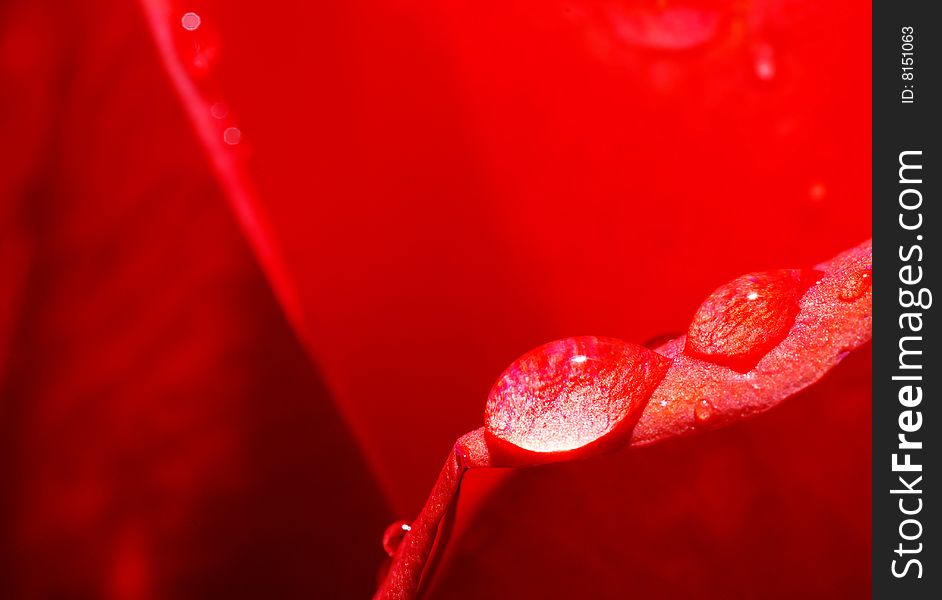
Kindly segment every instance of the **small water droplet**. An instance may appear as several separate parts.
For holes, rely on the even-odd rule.
[[[221,102],[215,102],[210,108],[210,113],[213,118],[218,119],[223,119],[228,116],[229,112],[229,108],[225,103]]]
[[[646,48],[660,50],[686,50],[706,44],[716,37],[721,21],[720,14],[715,10],[704,8],[676,6],[670,6],[666,3],[656,6],[629,7],[613,2],[608,10],[615,36],[630,44]]]
[[[197,13],[193,12],[187,12],[182,16],[181,20],[181,24],[184,29],[188,31],[193,31],[197,30],[200,26],[201,22],[201,17]]]
[[[777,66],[773,49],[767,43],[756,47],[754,58],[754,71],[757,78],[761,81],[768,82],[774,79],[777,73]]]
[[[394,556],[401,542],[405,536],[411,529],[411,525],[407,522],[403,520],[399,520],[392,523],[386,528],[383,534],[382,543],[384,549],[390,557]]]
[[[191,61],[191,72],[194,77],[199,80],[205,79],[210,73],[219,58],[219,51],[217,46],[210,44],[207,45],[197,44],[194,48]]]
[[[867,268],[859,271],[848,276],[842,284],[838,294],[839,299],[843,301],[850,302],[856,300],[865,294],[872,286],[872,267]]]
[[[706,398],[698,400],[694,407],[694,417],[695,423],[699,426],[706,425],[712,421],[716,413],[715,407]]]
[[[650,338],[643,344],[646,348],[655,349],[685,334],[683,331],[671,331],[671,332],[659,334]]]
[[[469,453],[468,449],[464,446],[459,444],[455,449],[458,465],[463,469],[468,469],[470,466]]]
[[[229,127],[225,129],[223,135],[223,139],[225,143],[231,145],[235,145],[239,144],[241,140],[242,134],[240,129],[236,127]]]
[[[810,199],[814,202],[819,202],[823,201],[826,195],[827,191],[826,187],[820,182],[812,185],[809,190],[809,195]]]

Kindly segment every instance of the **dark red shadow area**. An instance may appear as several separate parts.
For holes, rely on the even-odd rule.
[[[25,163],[4,202],[3,242],[16,241],[27,261],[22,271],[3,270],[1,288],[19,290],[16,314],[0,314],[11,330],[0,381],[0,597],[14,599],[63,598],[296,598],[369,596],[382,553],[378,534],[391,516],[360,455],[256,263],[164,77],[144,29],[125,27],[140,20],[134,5],[109,3],[96,13],[73,10],[60,13],[28,3],[9,7],[5,27],[40,23],[61,47],[42,46],[32,61],[57,60],[49,72],[30,71],[36,95],[17,95],[16,116],[32,116],[52,94],[56,109],[36,116],[47,131],[37,145],[31,130],[2,149],[6,164]]]

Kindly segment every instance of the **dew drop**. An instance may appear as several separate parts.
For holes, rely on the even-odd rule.
[[[704,45],[716,37],[720,23],[720,16],[717,11],[691,6],[643,6],[631,8],[613,2],[610,8],[610,17],[613,29],[617,37],[632,45],[659,50],[685,50]]]
[[[241,140],[242,134],[240,129],[236,127],[227,127],[223,133],[223,139],[226,144],[231,145],[235,145],[239,144]]]
[[[699,307],[688,330],[685,351],[688,355],[731,367],[740,372],[748,372],[770,350],[788,334],[798,310],[798,301],[806,289],[819,279],[820,273],[810,270],[777,270],[742,276],[715,290]]]
[[[403,539],[408,532],[412,530],[409,523],[403,520],[399,520],[392,523],[386,528],[383,534],[382,542],[383,548],[390,557],[394,556]]]
[[[647,348],[651,349],[655,349],[685,334],[683,331],[671,331],[673,332],[659,334],[650,338],[642,345]]]
[[[812,185],[809,190],[809,195],[810,199],[814,202],[820,202],[824,200],[827,193],[827,190],[823,183],[818,182]]]
[[[760,81],[769,82],[775,78],[777,73],[777,66],[773,49],[768,45],[764,44],[756,47],[754,58],[754,71],[756,76]]]
[[[696,425],[701,426],[707,425],[709,423],[713,420],[716,414],[716,409],[706,398],[698,400],[694,407],[694,420]]]
[[[462,445],[457,445],[455,449],[458,464],[462,469],[466,469],[470,468],[470,462],[468,449]]]
[[[201,80],[205,79],[210,73],[219,58],[219,50],[218,46],[211,44],[196,44],[194,49],[190,66],[191,73],[196,79]]]
[[[201,22],[201,17],[197,13],[193,12],[187,12],[182,16],[181,20],[181,24],[184,29],[188,31],[193,31],[197,30],[200,26]]]
[[[564,339],[541,346],[525,354],[510,365],[500,377],[490,392],[485,413],[485,425],[487,433],[521,450],[537,453],[565,452],[579,449],[604,437],[622,424],[629,426],[636,422],[653,390],[666,373],[670,360],[648,349],[616,339],[584,336]]]
[[[229,108],[225,103],[221,102],[215,102],[210,108],[210,114],[213,118],[218,119],[223,119],[228,116],[229,112]]]
[[[868,268],[858,271],[848,276],[842,284],[838,294],[839,299],[846,302],[850,302],[856,300],[864,295],[872,286],[872,266]]]

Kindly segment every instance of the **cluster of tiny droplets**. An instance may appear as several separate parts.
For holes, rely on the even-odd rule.
[[[182,28],[190,35],[195,35],[198,31],[203,23],[202,17],[197,13],[190,11],[183,14],[180,21]],[[226,144],[232,146],[238,145],[242,140],[242,133],[241,129],[233,125],[229,125],[222,130],[222,141]],[[215,119],[220,121],[226,119],[229,115],[229,108],[224,102],[217,102],[211,103],[208,110],[211,116]]]

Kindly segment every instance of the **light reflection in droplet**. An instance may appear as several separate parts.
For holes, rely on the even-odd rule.
[[[197,13],[191,12],[187,12],[182,16],[181,21],[182,27],[188,31],[194,31],[199,28],[201,21],[201,17]]]
[[[394,556],[406,534],[412,530],[411,525],[404,521],[396,521],[387,527],[383,534],[382,543],[384,549],[390,557]]]
[[[699,400],[694,407],[694,420],[697,425],[705,425],[711,422],[714,418],[716,412],[714,406],[705,398]]]
[[[845,276],[846,278],[839,291],[839,299],[846,302],[850,302],[858,299],[865,295],[867,291],[872,289],[872,267],[868,266],[867,268],[850,275]]]
[[[757,79],[768,82],[775,78],[777,69],[775,61],[774,53],[771,47],[767,45],[762,45],[756,49],[754,68]]]
[[[571,362],[579,364],[584,363],[589,359],[586,355],[576,355],[570,358]]]
[[[223,135],[223,139],[226,144],[232,145],[236,145],[240,143],[242,135],[242,133],[240,129],[236,127],[229,127],[225,129]]]

